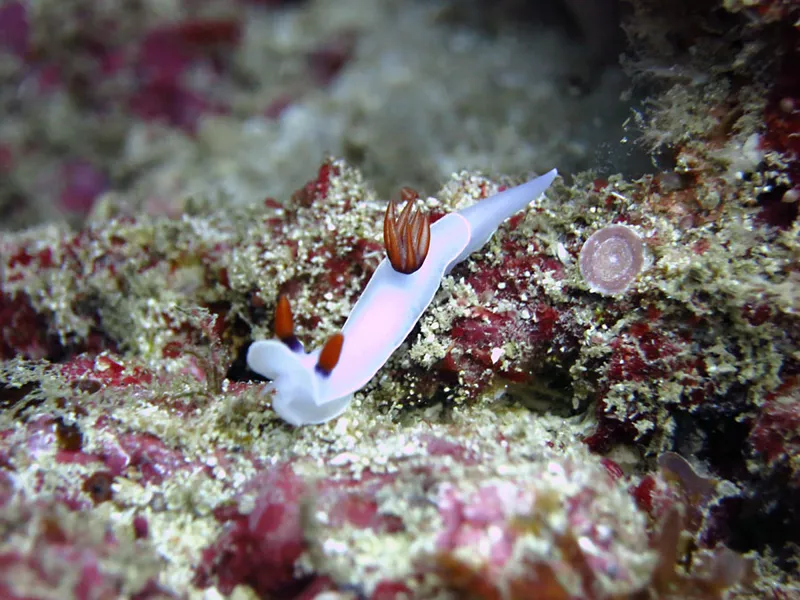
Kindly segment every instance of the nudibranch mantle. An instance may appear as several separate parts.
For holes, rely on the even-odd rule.
[[[430,249],[420,268],[413,273],[405,274],[394,270],[388,258],[381,262],[351,312],[342,330],[344,341],[337,366],[329,372],[321,371],[317,366],[320,349],[305,353],[301,345],[294,350],[278,339],[256,341],[249,348],[246,359],[249,368],[272,381],[268,389],[274,391],[272,407],[282,419],[295,426],[324,423],[340,415],[349,405],[353,393],[367,384],[405,339],[434,298],[443,277],[456,265],[485,244],[500,224],[540,196],[551,185],[558,172],[553,170],[522,185],[506,190],[466,208],[446,215],[430,226]]]

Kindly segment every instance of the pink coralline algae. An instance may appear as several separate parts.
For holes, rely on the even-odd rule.
[[[33,598],[73,598],[77,600],[129,597],[139,600],[175,598],[155,581],[157,563],[153,555],[125,556],[118,541],[108,532],[104,533],[87,526],[86,519],[66,512],[57,504],[40,503],[23,505],[7,496],[13,485],[5,473],[0,473],[0,526],[3,532],[3,543],[0,547],[0,597],[9,600],[23,600]],[[128,561],[129,572],[113,572],[104,568],[104,563],[116,560]],[[137,572],[138,579],[132,579],[130,573]]]
[[[246,14],[242,4],[203,0],[200,12],[194,2],[176,2],[168,13],[151,13],[136,5],[117,5],[114,10],[99,9],[89,1],[67,6],[46,5],[34,11],[28,3],[13,1],[0,4],[0,56],[6,65],[7,93],[0,100],[4,108],[5,129],[0,140],[0,172],[5,177],[0,188],[0,211],[24,222],[67,216],[76,222],[86,216],[99,194],[109,188],[128,187],[119,162],[124,159],[132,132],[145,128],[155,138],[171,129],[176,135],[195,136],[204,120],[237,112],[236,118],[247,118],[241,112],[243,104],[231,100],[241,93],[250,94],[261,73],[245,76],[237,54],[245,44]],[[264,99],[246,103],[251,117],[260,113],[275,116],[307,93],[333,83],[354,56],[356,35],[350,31],[341,31],[311,47],[303,45],[302,55],[295,57],[301,68],[289,78],[298,82],[282,90],[271,82]],[[56,110],[58,117],[40,133],[36,133],[42,118]]]
[[[614,592],[632,592],[641,588],[655,562],[648,549],[643,523],[630,509],[631,500],[599,462],[579,465],[554,457],[533,461],[512,461],[501,475],[493,469],[491,455],[467,450],[458,443],[425,434],[402,439],[389,436],[384,441],[387,445],[404,444],[401,454],[390,459],[392,466],[387,472],[352,473],[350,460],[359,460],[353,452],[332,458],[334,473],[315,483],[298,475],[309,468],[300,461],[286,462],[264,471],[245,486],[238,503],[249,506],[249,515],[232,506],[217,511],[217,518],[226,525],[219,539],[204,552],[196,583],[202,586],[213,584],[226,593],[239,584],[251,585],[260,595],[289,596],[328,580],[333,586],[359,590],[364,598],[435,597],[446,590],[482,599],[546,597],[559,598],[577,597],[610,598]],[[376,548],[407,548],[401,555],[385,555]]]
[[[6,2],[0,9],[0,47],[20,57],[24,56],[27,49],[29,34],[28,20],[25,7],[22,2]]]
[[[63,165],[61,170],[60,179],[62,183],[61,188],[60,203],[65,212],[81,215],[88,214],[96,199],[107,187],[107,181],[103,174],[97,170],[94,166],[86,161],[76,160]]]
[[[751,442],[759,456],[763,460],[770,466],[774,466],[782,462],[791,465],[792,475],[796,482],[800,482],[800,465],[795,461],[800,454],[800,390],[795,383],[791,392],[784,395],[770,394],[767,398],[763,412],[755,423],[751,435]]]
[[[261,594],[271,594],[300,587],[294,576],[294,564],[305,548],[300,518],[301,502],[309,486],[285,464],[258,476],[249,483],[248,490],[257,497],[253,511],[244,515],[234,507],[221,507],[215,511],[216,518],[226,526],[219,539],[203,552],[203,563],[197,575],[197,584],[207,587],[213,580],[224,593],[230,593],[237,584],[247,584]]]
[[[220,507],[214,514],[223,527],[220,537],[205,550],[194,581],[201,587],[214,585],[225,594],[245,583],[263,597],[311,598],[321,590],[350,590],[372,600],[445,597],[449,594],[481,600],[647,598],[719,598],[721,592],[742,579],[746,564],[736,553],[722,547],[696,549],[701,559],[689,570],[675,569],[681,551],[676,544],[682,530],[697,532],[701,527],[701,512],[716,491],[716,482],[697,476],[677,454],[664,456],[661,476],[651,476],[648,506],[652,527],[648,534],[640,514],[632,509],[633,498],[622,491],[626,480],[617,466],[611,472],[602,461],[574,462],[547,451],[535,452],[536,458],[525,458],[513,449],[499,472],[489,447],[468,449],[452,439],[425,434],[399,437],[383,435],[383,449],[402,448],[401,453],[387,458],[390,469],[379,472],[358,469],[362,448],[329,457],[326,477],[317,481],[300,475],[311,467],[306,460],[290,459],[263,470],[245,485],[235,502]]]
[[[635,519],[639,509],[654,515],[651,529],[635,527],[642,540],[659,530],[661,481],[643,467],[641,483],[625,482],[629,464],[620,469],[589,454],[614,452],[621,443],[642,450],[664,442],[663,423],[668,416],[678,422],[677,445],[699,433],[716,443],[733,422],[722,409],[740,414],[737,457],[720,454],[708,462],[733,473],[748,458],[770,467],[774,482],[796,487],[783,466],[797,451],[789,389],[749,415],[744,402],[720,404],[726,370],[712,378],[707,344],[731,344],[713,315],[675,320],[675,308],[646,282],[616,301],[590,302],[570,273],[583,236],[564,237],[567,258],[555,257],[535,234],[535,220],[554,217],[535,208],[504,226],[486,251],[453,270],[452,282],[407,341],[419,352],[402,349],[389,361],[382,379],[359,398],[360,409],[321,429],[287,436],[251,374],[231,364],[255,325],[268,329],[276,295],[283,292],[299,303],[298,333],[312,340],[347,314],[383,253],[376,240],[384,207],[361,194],[359,174],[342,161],[330,161],[285,205],[269,199],[240,211],[244,230],[233,226],[224,213],[202,221],[213,241],[197,236],[196,217],[174,220],[123,217],[79,231],[23,232],[6,239],[0,310],[0,351],[19,381],[1,390],[0,466],[16,476],[25,474],[30,502],[45,494],[73,514],[127,514],[126,535],[160,547],[177,535],[164,524],[179,521],[196,534],[189,560],[172,551],[163,573],[194,573],[193,588],[215,587],[224,594],[244,585],[265,596],[302,597],[311,590],[363,588],[365,597],[384,598],[417,589],[432,578],[445,590],[479,590],[478,598],[502,598],[497,590],[515,589],[513,597],[552,589],[555,598],[569,597],[560,583],[578,573],[581,594],[616,572],[629,591],[647,585],[647,572],[631,581],[616,549],[601,535],[605,517],[587,509],[621,486],[622,515]],[[590,407],[579,433],[568,420],[558,419],[566,440],[539,431],[549,417],[530,413],[514,402],[551,383],[553,405],[566,397],[558,386],[585,385]],[[731,532],[731,523],[742,515],[751,527],[757,524],[756,504],[776,494],[754,477],[747,504],[727,502],[714,519],[714,539],[738,552],[769,549],[778,554],[784,544],[773,536],[752,540]],[[765,299],[741,309],[744,342],[773,324],[780,312]],[[563,505],[571,531],[559,538],[538,517]],[[580,379],[567,375],[586,337],[593,344]],[[552,484],[547,462],[564,473],[576,496]],[[546,542],[564,562],[530,553],[531,543]],[[436,411],[471,421],[444,431]],[[613,521],[615,543],[630,542],[627,526]],[[70,274],[57,303],[46,302],[64,273]],[[356,439],[364,440],[363,456],[351,456]],[[705,256],[720,251],[702,236]],[[791,503],[782,501],[780,515],[791,518]],[[658,396],[664,388],[678,390],[673,398]],[[526,576],[514,575],[522,556]],[[174,310],[175,299],[195,311]],[[488,434],[494,449],[480,448]]]
[[[521,599],[531,597],[605,597],[595,579],[613,578],[620,584],[637,580],[636,570],[648,565],[648,555],[642,554],[640,563],[621,564],[617,553],[625,534],[607,521],[596,510],[596,493],[604,493],[590,484],[566,501],[566,530],[555,524],[558,504],[565,501],[550,485],[552,476],[556,481],[563,477],[566,485],[576,474],[572,467],[558,462],[548,464],[540,482],[507,480],[484,482],[474,491],[467,492],[444,485],[439,502],[444,528],[437,538],[436,570],[457,589],[466,594],[477,592],[480,598],[508,597]],[[547,550],[536,548],[537,543],[549,546]],[[562,561],[545,558],[562,555]],[[501,590],[508,590],[504,597]]]
[[[342,324],[385,252],[378,242],[385,203],[357,171],[339,159],[326,161],[299,192],[249,204],[236,180],[222,176],[224,195],[194,186],[190,201],[172,182],[196,182],[180,156],[158,154],[175,143],[214,168],[219,145],[242,149],[243,124],[255,113],[291,120],[325,106],[324,121],[338,130],[326,94],[348,95],[350,60],[362,65],[355,35],[328,25],[320,39],[303,25],[300,43],[265,43],[256,8],[218,2],[177,2],[168,15],[119,1],[107,12],[86,1],[32,4],[13,0],[0,7],[0,53],[8,81],[0,153],[0,213],[7,228],[46,220],[51,224],[2,234],[0,251],[0,598],[251,597],[309,600],[320,595],[382,600],[418,598],[679,600],[796,598],[800,491],[800,367],[797,293],[800,98],[795,0],[628,2],[632,51],[625,56],[665,80],[651,82],[641,124],[645,140],[665,150],[669,172],[632,179],[621,174],[578,173],[505,224],[482,252],[455,268],[421,321],[345,417],[317,428],[290,431],[278,421],[261,382],[237,359],[251,339],[272,333],[271,316],[280,293],[297,306],[299,335],[313,344]],[[499,182],[465,170],[424,202],[436,218],[492,194]],[[296,73],[283,82],[262,77],[257,47],[288,54]],[[366,149],[374,132],[390,150],[397,140],[364,124]],[[312,176],[315,166],[297,152],[288,161]],[[180,219],[140,214],[142,195],[150,206]],[[360,143],[341,146],[358,162],[365,156]],[[254,0],[248,4],[304,6],[287,0]],[[76,228],[52,221],[68,213]],[[742,554],[757,563],[752,580]]]
[[[606,295],[620,294],[626,290],[638,275],[644,264],[644,244],[638,235],[627,226],[617,225],[604,228],[594,233],[584,244],[580,253],[580,271],[590,290]]]

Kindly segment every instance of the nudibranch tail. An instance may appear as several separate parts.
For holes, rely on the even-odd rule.
[[[275,336],[294,351],[302,350],[302,346],[294,333],[293,321],[293,317],[288,299],[285,295],[281,295],[278,300],[275,313],[274,324]]]
[[[345,395],[334,398],[324,398],[320,391],[320,379],[313,367],[316,358],[314,353],[309,355],[293,352],[281,342],[276,340],[262,340],[253,342],[247,352],[247,364],[252,370],[272,380],[266,388],[267,392],[272,394],[272,407],[281,419],[295,426],[324,423],[340,415],[348,407],[353,395]]]
[[[328,339],[319,355],[315,369],[321,374],[325,376],[329,376],[339,361],[344,340],[344,336],[340,332],[333,335]]]
[[[453,264],[460,262],[472,253],[480,249],[491,237],[500,224],[521,210],[547,190],[558,175],[557,169],[553,169],[547,173],[518,186],[503,191],[457,212],[467,219],[471,229],[470,242],[459,257]]]
[[[384,223],[384,241],[390,263],[394,270],[404,274],[410,274],[418,270],[422,265],[428,253],[430,245],[430,221],[428,215],[415,208],[416,195],[412,196],[405,192],[403,196],[407,201],[398,218],[395,202],[390,201],[385,214]]]

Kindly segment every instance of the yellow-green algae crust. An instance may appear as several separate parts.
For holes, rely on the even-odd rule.
[[[100,452],[103,436],[116,432],[152,433],[192,464],[212,467],[212,476],[198,468],[180,472],[158,484],[142,484],[124,474],[115,480],[113,501],[98,505],[87,524],[99,532],[110,526],[121,547],[109,569],[125,569],[133,590],[143,574],[155,572],[154,562],[160,564],[159,581],[171,590],[200,598],[203,592],[192,588],[192,575],[202,549],[213,542],[221,530],[210,509],[236,498],[240,512],[249,512],[253,499],[239,492],[256,473],[248,456],[259,457],[271,464],[294,459],[295,471],[309,480],[333,478],[358,479],[365,470],[378,474],[433,465],[422,440],[433,437],[462,446],[480,463],[470,468],[446,457],[440,459],[450,472],[443,480],[457,482],[468,490],[475,482],[514,479],[530,482],[532,492],[567,497],[599,484],[598,523],[613,515],[616,553],[637,575],[626,589],[635,589],[646,582],[654,562],[647,550],[645,522],[621,483],[614,484],[597,460],[578,441],[588,426],[579,419],[538,416],[507,403],[487,402],[454,410],[449,424],[422,420],[400,426],[357,405],[339,420],[319,427],[290,429],[264,411],[256,389],[232,392],[223,389],[212,401],[178,417],[163,405],[171,393],[156,386],[152,390],[106,389],[92,396],[92,403],[78,397],[64,410],[52,396],[27,414],[31,417],[61,413],[84,432],[83,453]],[[306,528],[311,547],[299,567],[330,575],[344,583],[357,583],[368,588],[384,578],[407,575],[413,562],[424,559],[433,549],[434,511],[420,488],[425,476],[402,478],[379,495],[379,511],[403,515],[407,530],[398,535],[376,534],[368,530],[324,529],[324,516],[314,512],[314,497],[308,497]],[[97,467],[58,464],[54,451],[38,453],[35,463],[25,464],[25,433],[20,429],[18,451],[10,457],[18,472],[21,497],[46,499],[56,489],[81,493],[81,480]],[[553,527],[527,541],[540,549],[553,542],[546,537],[563,529],[565,503],[559,503],[544,517]],[[549,462],[575,464],[577,476],[564,484],[542,475]],[[70,393],[56,374],[37,372],[36,377],[48,394]],[[132,541],[131,520],[134,512],[149,520],[150,540]],[[94,435],[97,417],[111,419],[111,430]],[[442,588],[433,574],[423,582],[419,593]],[[9,363],[5,375],[20,382],[18,370],[27,366]],[[2,428],[13,424],[10,411],[2,415]],[[607,580],[604,590],[611,591],[621,583]],[[35,492],[40,476],[45,476],[44,487]],[[135,563],[127,560],[131,553],[139,557]],[[499,445],[495,440],[499,434],[506,440]],[[225,456],[225,466],[217,464],[220,456]],[[336,551],[337,543],[347,551]]]
[[[354,238],[378,239],[382,207],[356,171],[337,160],[327,196],[298,212],[286,235],[297,245],[297,259],[273,243],[262,224],[265,217],[279,217],[283,209],[268,209],[262,205],[173,220],[145,217],[91,225],[75,260],[66,264],[73,277],[25,272],[22,280],[10,281],[11,272],[4,272],[3,289],[27,294],[64,340],[81,339],[88,327],[75,309],[88,294],[100,305],[101,323],[125,351],[125,365],[148,368],[158,375],[152,384],[130,388],[108,387],[88,398],[66,384],[57,366],[20,360],[4,363],[3,378],[11,387],[36,382],[25,418],[52,414],[77,424],[85,435],[83,452],[98,451],[105,432],[92,431],[100,415],[111,420],[114,430],[153,434],[190,461],[211,466],[215,478],[191,469],[158,485],[142,485],[124,476],[116,480],[113,503],[101,507],[122,541],[129,538],[131,508],[138,507],[151,523],[150,553],[164,562],[159,578],[170,590],[191,590],[191,575],[202,548],[210,544],[221,530],[210,509],[232,499],[255,471],[242,452],[273,462],[300,456],[304,476],[325,478],[331,460],[346,454],[350,477],[363,468],[388,469],[401,441],[426,431],[475,448],[489,472],[512,473],[523,458],[541,456],[543,441],[554,441],[558,450],[591,469],[596,460],[583,449],[579,440],[592,429],[592,420],[538,416],[500,400],[505,390],[501,383],[467,406],[452,406],[472,396],[455,385],[446,403],[419,410],[399,406],[391,397],[408,399],[415,380],[388,381],[380,374],[342,418],[325,426],[290,430],[275,419],[257,385],[243,386],[222,380],[232,354],[209,332],[210,315],[198,306],[221,301],[230,302],[230,316],[250,321],[247,293],[254,290],[270,307],[281,284],[299,277],[305,282],[297,294],[296,313],[320,316],[320,327],[299,326],[298,335],[312,346],[340,325],[379,255],[370,258],[361,277],[345,283],[341,296],[312,302],[314,286],[326,273],[313,257],[315,249],[347,256]],[[778,233],[755,222],[748,202],[726,202],[713,222],[687,231],[647,206],[658,199],[641,191],[651,184],[649,177],[633,183],[613,177],[601,193],[585,177],[571,186],[557,185],[528,212],[512,235],[537,241],[564,263],[566,277],[557,281],[544,272],[531,272],[540,292],[556,305],[572,305],[573,328],[583,332],[578,360],[570,367],[576,403],[598,383],[583,381],[591,360],[605,355],[608,340],[643,313],[635,307],[610,327],[602,321],[603,308],[616,301],[587,293],[574,261],[582,240],[617,214],[638,214],[637,229],[645,239],[658,235],[651,265],[632,290],[657,306],[664,316],[694,314],[725,320],[718,339],[705,350],[712,377],[719,382],[750,382],[752,404],[771,386],[789,344],[771,322],[754,328],[736,315],[748,300],[766,295],[782,313],[793,317],[796,310],[779,277],[798,256],[797,229]],[[508,233],[504,229],[483,251],[450,276],[416,332],[390,362],[429,368],[454,317],[468,315],[478,306],[493,308],[495,300],[478,298],[463,281],[463,273],[492,267],[503,270],[500,243]],[[50,453],[39,454],[34,464],[23,463],[24,433],[19,429],[19,455],[12,456],[25,495],[44,498],[55,488],[73,489],[93,467],[57,464]],[[318,548],[303,563],[341,577],[344,568],[359,570],[359,560],[389,562],[401,569],[414,545],[395,538],[381,546],[381,537],[363,532],[342,541],[370,551],[334,560]],[[668,380],[618,385],[609,402],[660,406],[679,401]],[[479,187],[496,185],[477,174],[461,173],[428,206],[451,210],[485,193]],[[69,232],[37,228],[6,238],[5,244],[57,248],[60,240],[72,239]],[[162,350],[173,340],[186,341],[171,329],[183,323],[201,332],[195,344],[202,350],[164,359]],[[121,281],[91,267],[98,258],[111,251],[123,254],[127,269]],[[201,284],[195,268],[216,273],[221,265],[229,272],[230,286]],[[611,494],[630,513],[632,538],[642,525],[629,499]],[[487,431],[502,432],[510,442],[503,449],[483,442]],[[406,415],[398,425],[376,408],[376,399]],[[211,267],[198,257],[218,243],[226,248]],[[6,410],[0,417],[4,428],[18,428],[18,415]],[[654,426],[670,433],[669,415],[657,411]],[[692,250],[692,243],[706,238],[712,245],[701,257]],[[255,336],[269,335],[269,322],[252,323]],[[186,367],[199,364],[209,378],[187,375]],[[170,404],[188,398],[190,410],[177,412]],[[714,303],[701,303],[698,294],[713,289]],[[33,478],[45,474],[45,487],[35,493]],[[217,453],[227,454],[228,465],[217,466]],[[384,502],[402,502],[402,490]],[[159,259],[152,268],[139,272],[154,256]],[[212,371],[219,386],[208,386]],[[524,347],[506,350],[525,354]]]

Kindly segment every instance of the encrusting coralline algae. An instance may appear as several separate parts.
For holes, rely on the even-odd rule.
[[[8,115],[0,129],[5,198],[29,198],[15,213],[23,223],[53,194],[87,202],[91,212],[74,228],[52,222],[4,233],[0,241],[0,563],[0,596],[11,598],[169,597],[568,598],[793,598],[797,588],[794,504],[798,493],[798,258],[796,110],[800,97],[790,66],[796,9],[786,2],[630,4],[628,67],[654,84],[639,113],[645,141],[670,150],[653,174],[638,177],[577,172],[502,225],[486,246],[452,270],[409,336],[340,418],[319,426],[291,428],[274,415],[262,383],[243,363],[250,341],[273,336],[273,315],[280,294],[291,300],[296,335],[314,347],[340,328],[384,255],[382,226],[388,193],[376,194],[373,184],[398,189],[416,177],[435,194],[418,194],[432,222],[524,180],[525,173],[559,161],[570,127],[549,147],[522,143],[525,117],[499,111],[517,130],[487,134],[499,117],[481,113],[474,139],[494,139],[490,152],[452,144],[458,133],[419,155],[440,157],[425,175],[392,166],[403,144],[382,133],[386,154],[374,151],[380,126],[359,125],[357,106],[345,119],[318,108],[353,99],[361,52],[377,53],[377,38],[347,25],[383,23],[389,13],[409,21],[397,30],[479,36],[490,66],[527,41],[484,38],[447,11],[392,2],[393,11],[342,11],[321,48],[312,48],[324,3],[301,3],[279,17],[296,33],[264,41],[239,12],[193,15],[177,4],[169,16],[145,10],[109,41],[101,16],[118,23],[122,6],[91,13],[74,36],[43,36],[54,22],[87,8],[79,2],[44,5],[35,13],[15,1],[0,9],[0,23],[26,21],[29,32],[4,45],[9,70],[39,84],[26,106],[2,97]],[[612,227],[634,232],[644,246],[643,268],[618,295],[596,294],[581,274],[580,253],[593,233]],[[268,53],[287,53],[300,68],[275,122],[238,124],[254,104],[280,100],[243,92],[229,75]],[[307,157],[279,133],[304,122],[295,143],[329,117],[317,146],[341,150],[350,160]],[[442,91],[442,100],[465,111],[476,101],[467,82]],[[437,79],[410,69],[415,95],[431,94]],[[40,137],[41,123],[26,109],[35,106],[63,125]],[[119,86],[132,73],[147,80],[134,101]],[[507,179],[462,169],[473,166],[517,174]],[[30,175],[65,171],[69,186]],[[317,171],[301,189],[292,178]]]

